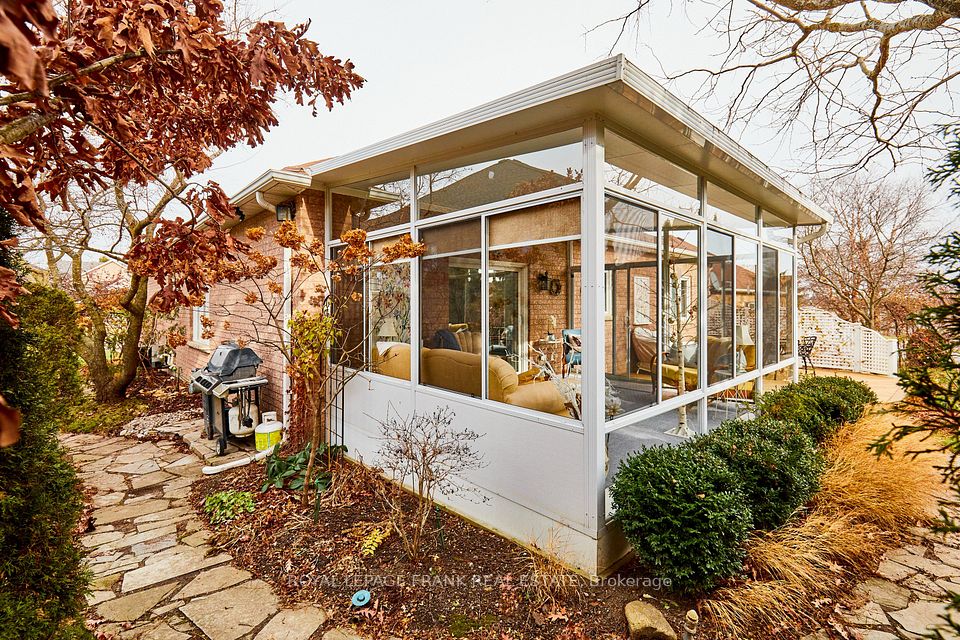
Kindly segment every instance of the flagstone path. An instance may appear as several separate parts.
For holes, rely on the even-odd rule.
[[[283,609],[270,585],[231,565],[231,555],[215,552],[207,542],[210,534],[187,500],[191,484],[201,476],[202,460],[193,453],[183,453],[178,443],[167,439],[156,442],[88,434],[65,434],[61,438],[86,487],[92,489],[94,529],[80,538],[80,544],[88,551],[87,562],[94,576],[88,618],[102,621],[95,630],[121,640],[306,640],[310,638],[360,640],[348,628],[322,630],[329,614],[310,603]],[[168,433],[200,431],[195,421],[166,427]]]
[[[883,640],[914,639],[926,637],[930,629],[944,625],[942,617],[947,614],[948,593],[960,593],[960,534],[939,535],[922,528],[912,528],[908,533],[914,537],[912,543],[886,552],[874,573],[856,587],[855,596],[858,606],[852,609],[840,609],[839,614],[845,625],[850,638],[858,640]],[[806,636],[801,640],[826,640],[832,637],[821,631]],[[947,630],[941,630],[943,640],[947,640],[960,637]],[[954,613],[954,619],[960,620],[960,616]]]

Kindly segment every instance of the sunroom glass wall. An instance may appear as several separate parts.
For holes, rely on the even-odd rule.
[[[411,333],[410,262],[405,260],[372,266],[368,277],[367,308],[370,360],[371,369],[377,373],[406,380],[410,379],[410,339]],[[371,243],[371,249],[379,255],[385,247],[397,241],[400,237],[396,236]]]
[[[657,291],[657,264],[658,238],[655,212],[609,196],[605,201],[605,257],[607,304],[604,327],[606,384],[605,401],[607,419],[656,404],[657,399],[656,389],[658,296]]]
[[[577,183],[581,180],[583,154],[580,128],[519,144],[500,148],[481,154],[477,159],[467,158],[434,168],[429,166],[417,172],[416,185],[419,218],[425,219]]]
[[[580,295],[570,285],[570,276],[579,266],[580,199],[576,198],[522,209],[488,217],[488,343],[489,367],[487,393],[489,399],[536,411],[568,417],[579,417],[580,410],[578,398],[582,359],[579,320]]]
[[[662,270],[661,305],[663,359],[660,371],[661,398],[670,398],[699,388],[702,384],[699,367],[700,338],[698,293],[699,289],[699,225],[669,216],[660,216],[662,258],[660,262]],[[717,366],[710,362],[710,353],[708,349],[708,369]]]
[[[730,379],[734,374],[734,242],[733,236],[712,230],[707,231],[706,239],[707,262],[707,316],[708,384]]]
[[[481,220],[474,219],[425,229],[420,232],[420,241],[426,244],[426,254],[421,258],[420,281],[420,321],[422,345],[420,351],[420,383],[476,397],[481,396],[482,336]]]

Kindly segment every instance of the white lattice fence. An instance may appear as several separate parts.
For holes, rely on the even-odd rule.
[[[885,375],[894,375],[898,369],[898,345],[896,339],[884,336],[878,332],[864,327],[858,323],[847,322],[831,312],[813,307],[801,307],[799,318],[799,328],[800,336],[817,335],[817,341],[812,354],[812,361],[815,367],[819,367]]]

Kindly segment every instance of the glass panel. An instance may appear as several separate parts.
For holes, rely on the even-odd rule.
[[[756,208],[753,204],[735,195],[710,182],[707,187],[707,203],[706,212],[708,221],[717,223],[740,232],[756,235],[758,231],[757,223]]]
[[[374,266],[369,272],[367,320],[370,338],[370,360],[372,370],[381,374],[406,380],[410,380],[410,261],[405,261]],[[395,237],[371,244],[375,250],[399,239]]]
[[[779,325],[779,359],[783,360],[793,356],[795,349],[795,342],[793,333],[794,323],[794,302],[793,298],[794,280],[794,259],[792,255],[785,252],[780,252],[779,257],[780,306],[780,312],[778,317]]]
[[[699,325],[697,308],[699,273],[698,257],[699,249],[699,227],[695,224],[661,215],[662,287],[661,295],[663,360],[661,371],[662,398],[669,398],[699,387]]]
[[[792,367],[786,367],[767,374],[763,376],[763,388],[765,393],[778,389],[788,384],[792,381]]]
[[[656,203],[661,203],[672,209],[699,215],[700,210],[697,176],[675,165],[667,160],[616,134],[608,131],[605,137],[605,181],[620,187],[631,190]]]
[[[410,222],[410,179],[408,174],[375,179],[335,188],[332,197],[332,235],[338,239],[345,231],[356,228],[372,231]]]
[[[481,220],[475,219],[422,230],[420,240],[426,244],[426,254],[421,260],[420,295],[421,335],[420,383],[478,397],[481,391],[481,357],[482,353],[481,300],[482,290],[481,267]]]
[[[605,343],[605,368],[607,384],[607,418],[656,404],[655,378],[657,350],[657,241],[656,212],[608,197],[605,206],[605,259],[608,314],[604,323]]]
[[[753,417],[753,404],[755,381],[751,380],[738,385],[734,387],[708,396],[707,403],[707,428],[708,432],[716,428],[726,421],[736,419],[748,419]]]
[[[778,328],[779,323],[777,249],[764,246],[762,250],[762,305],[763,331],[762,335],[763,345],[763,362],[764,366],[777,363],[779,351]]]
[[[735,245],[736,249],[736,286],[735,304],[736,308],[735,325],[735,340],[736,348],[735,361],[737,374],[755,370],[757,366],[756,353],[757,325],[756,321],[758,244],[737,237]]]
[[[677,445],[688,441],[688,437],[677,434],[677,427],[682,421],[686,426],[690,436],[698,431],[698,410],[697,403],[691,403],[681,408],[667,411],[613,431],[606,436],[606,475],[605,479],[606,499],[605,511],[608,518],[613,515],[613,506],[610,500],[609,487],[621,464],[629,457],[638,452],[651,447],[669,445]]]
[[[582,170],[582,133],[577,129],[536,140],[500,148],[468,158],[461,158],[458,163],[434,169],[429,167],[416,177],[419,217],[427,218],[580,182]]]
[[[779,242],[785,244],[793,245],[794,239],[794,228],[790,224],[778,217],[764,210],[761,211],[762,220],[763,236],[764,240]]]
[[[331,286],[332,306],[341,309],[339,319],[343,337],[338,346],[331,352],[332,361],[343,363],[350,367],[358,369],[365,367],[365,325],[363,295],[363,275],[362,271],[355,274],[341,273],[339,279],[333,281]],[[333,259],[338,260],[345,247],[333,248]]]
[[[734,269],[733,236],[708,229],[706,237],[707,261],[707,373],[708,383],[718,382],[731,378],[734,373]]]
[[[549,232],[543,226],[547,218],[556,220],[557,237],[579,232],[580,200],[574,199],[491,217],[488,221],[490,249],[488,259],[489,368],[487,398],[537,411],[569,417],[578,417],[581,361],[580,327],[574,322],[579,316],[579,296],[574,296],[570,285],[572,272],[579,267],[579,240],[549,242]],[[495,238],[510,246],[503,247],[493,246]]]

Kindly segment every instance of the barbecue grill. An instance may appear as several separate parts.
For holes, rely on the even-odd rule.
[[[218,346],[203,369],[194,369],[191,374],[190,391],[203,394],[204,424],[204,435],[209,439],[216,439],[216,455],[224,455],[230,437],[244,437],[252,435],[259,421],[260,391],[268,382],[267,378],[256,373],[263,360],[249,347],[242,347],[229,340]]]

